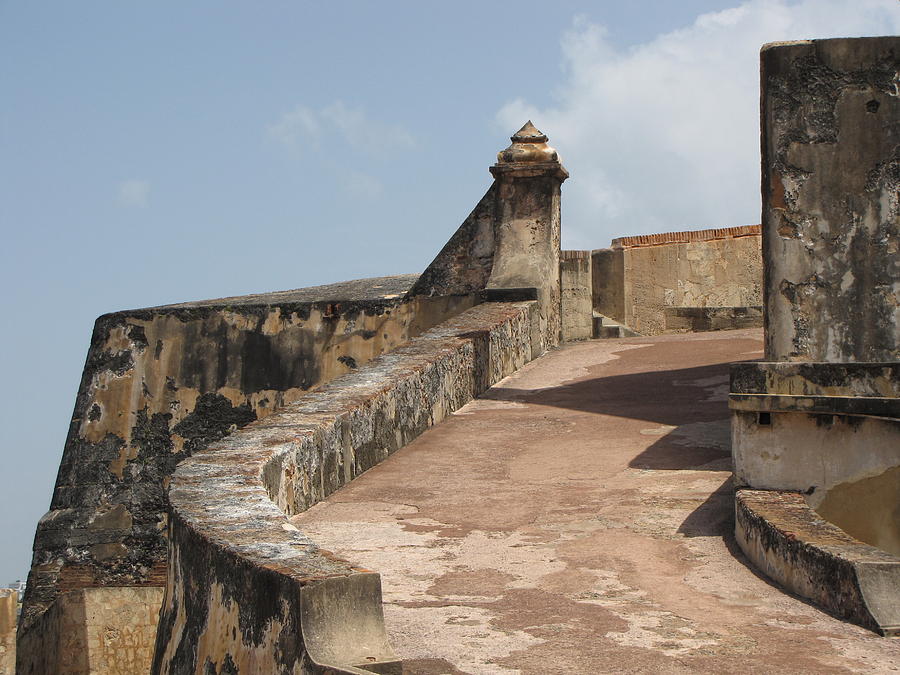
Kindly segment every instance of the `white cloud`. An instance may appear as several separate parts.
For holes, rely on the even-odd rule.
[[[564,36],[561,45],[565,76],[554,106],[540,109],[521,99],[508,102],[496,115],[504,131],[515,129],[530,117],[550,138],[573,177],[564,187],[563,223],[565,247],[594,248],[608,245],[609,238],[631,234],[748,224],[759,221],[759,179],[758,52],[762,44],[772,41],[826,37],[894,34],[900,31],[900,4],[895,0],[806,0],[790,4],[784,0],[750,0],[728,10],[702,15],[691,25],[625,50],[616,50],[606,38],[605,29],[579,18]]]
[[[297,105],[291,110],[283,114],[278,121],[268,127],[267,132],[270,137],[288,146],[294,147],[303,142],[317,142],[321,129],[315,111],[303,105]]]
[[[149,181],[143,180],[131,179],[120,183],[118,189],[118,200],[121,205],[132,207],[144,208],[148,206],[151,187]]]
[[[305,145],[316,147],[341,139],[354,150],[377,154],[410,148],[415,145],[413,137],[400,126],[388,124],[369,118],[363,109],[350,107],[338,100],[317,110],[300,104],[282,115],[280,119],[268,127],[267,132],[269,137],[289,147],[295,148]]]
[[[322,117],[330,122],[353,148],[378,153],[395,149],[406,149],[414,146],[414,141],[411,135],[399,126],[386,124],[369,119],[362,110],[349,108],[341,101],[337,101],[322,109]]]

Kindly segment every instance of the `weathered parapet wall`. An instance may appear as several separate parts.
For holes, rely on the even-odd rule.
[[[14,589],[0,589],[0,675],[15,675],[16,634],[18,594]]]
[[[411,291],[411,295],[435,296],[480,293],[489,300],[537,299],[539,311],[533,315],[533,343],[536,356],[559,343],[561,327],[560,306],[560,213],[561,185],[569,177],[555,150],[547,144],[548,138],[528,121],[511,139],[512,144],[498,154],[498,162],[489,168],[495,181],[472,212],[421,276]]]
[[[561,252],[560,263],[561,311],[561,340],[566,341],[573,341],[589,339],[593,336],[592,278],[591,251],[565,250]]]
[[[834,488],[866,479],[875,479],[893,467],[900,466],[900,364],[753,362],[732,366],[730,404],[732,411],[733,456],[736,485],[763,489],[804,492],[812,505],[818,506]],[[886,517],[882,538],[887,549],[889,541],[900,541],[900,520],[892,516],[900,511],[900,483],[895,483],[892,498],[881,505]]]
[[[541,311],[535,302],[480,305],[446,322],[354,372],[338,378],[300,400],[193,455],[178,467],[171,486],[170,568],[157,642],[153,673],[238,672],[315,672],[329,666],[336,672],[362,672],[352,667],[367,667],[384,672],[400,672],[386,642],[382,620],[379,576],[327,555],[287,521],[287,516],[304,510],[389,455],[531,358],[532,313]]]
[[[900,636],[900,559],[877,548],[863,544],[820,516],[807,505],[802,495],[795,493],[743,489],[736,492],[736,532],[738,544],[766,575],[802,596],[811,599],[828,610],[887,636]]]
[[[900,359],[900,124],[897,72],[900,67],[900,37],[823,40],[767,45],[761,52],[762,102],[762,177],[766,312],[766,361],[781,361],[880,362]]]
[[[33,628],[19,638],[19,649],[29,655],[27,659],[17,673],[64,673],[68,675],[114,675],[146,672],[152,659],[153,642],[164,589],[152,586],[138,587],[110,587],[84,588],[61,593],[46,611],[36,618]]]
[[[757,526],[752,518],[740,518],[740,501],[752,491],[756,503],[792,492],[844,530],[850,540],[879,546],[890,560],[878,562],[879,582],[858,585],[867,606],[900,606],[900,420],[900,172],[900,102],[896,83],[900,64],[900,37],[809,41],[766,45],[761,52],[763,246],[766,333],[764,362],[737,365],[731,373],[732,442],[736,481],[739,489],[737,535],[750,559],[765,570],[806,564],[780,536],[781,529]],[[792,590],[840,612],[845,588],[822,573],[811,579],[796,571],[775,575]],[[873,612],[870,618],[884,634],[900,628],[882,623],[889,614]],[[846,616],[858,621],[860,614],[847,609]]]
[[[476,302],[474,297],[406,298],[415,276],[372,279],[301,290],[121,312],[97,319],[49,512],[41,519],[36,533],[34,559],[25,600],[18,655],[20,672],[49,672],[41,666],[52,643],[75,638],[58,632],[58,626],[83,630],[80,640],[91,647],[89,659],[114,665],[116,659],[101,659],[89,637],[96,627],[115,626],[122,615],[115,600],[93,602],[91,613],[82,612],[84,593],[59,607],[57,621],[38,621],[60,594],[95,588],[122,588],[122,598],[134,595],[133,587],[152,587],[158,609],[165,580],[167,503],[164,489],[176,463],[206,445],[292,401],[334,376],[349,372]],[[143,650],[148,657],[154,639],[153,624],[143,623]],[[136,672],[128,668],[108,672]],[[77,617],[63,616],[70,609]]]
[[[761,324],[762,286],[762,263],[759,225],[626,237],[613,240],[611,248],[592,251],[593,270],[592,275],[594,309],[642,334],[651,335],[675,331],[746,327]],[[693,308],[705,308],[705,312],[689,312]]]

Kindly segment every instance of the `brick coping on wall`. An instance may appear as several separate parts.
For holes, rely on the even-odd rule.
[[[624,237],[613,239],[611,243],[611,248],[616,249],[632,248],[705,241],[761,235],[761,225],[747,225],[732,227],[707,229],[691,231],[672,232]]]

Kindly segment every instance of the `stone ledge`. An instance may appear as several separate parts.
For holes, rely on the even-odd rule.
[[[759,327],[763,326],[763,311],[761,306],[711,306],[703,307],[681,306],[663,307],[666,331],[690,331],[695,332]]]
[[[900,420],[900,399],[880,397],[789,395],[781,394],[743,394],[729,393],[729,409],[746,412],[787,412],[826,415],[839,415],[876,417],[891,420]]]
[[[264,420],[252,424],[185,460],[174,473],[170,494],[169,579],[159,627],[153,673],[171,673],[229,659],[244,672],[279,672],[301,666],[317,673],[328,666],[337,672],[400,671],[388,645],[381,615],[380,577],[326,553],[287,521],[287,516],[306,509],[387,456],[531,359],[530,325],[534,302],[478,305],[349,374],[338,378]],[[341,609],[340,618],[328,613],[323,599]]]
[[[900,363],[896,362],[793,362],[754,361],[731,364],[731,392],[746,394],[780,394],[793,395],[879,397],[900,398]]]
[[[754,565],[767,576],[798,595],[807,598],[833,613],[886,636],[900,636],[900,558],[856,540],[838,527],[822,519],[807,504],[802,494],[793,492],[741,489],[736,492],[735,501],[736,523],[735,536],[740,547]]]

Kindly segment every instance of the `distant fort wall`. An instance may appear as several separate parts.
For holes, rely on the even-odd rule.
[[[610,248],[591,251],[593,307],[596,311],[643,335],[762,326],[762,266],[760,226],[754,225],[626,237],[613,240]]]
[[[0,589],[0,675],[15,675],[16,633],[17,615],[18,593],[13,589]]]

